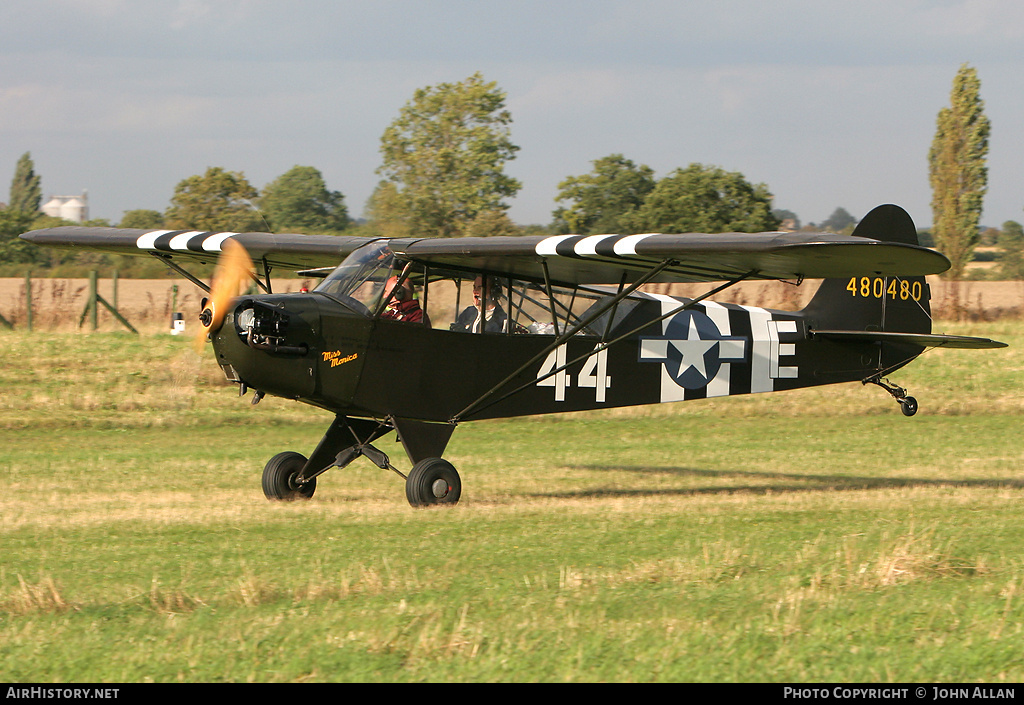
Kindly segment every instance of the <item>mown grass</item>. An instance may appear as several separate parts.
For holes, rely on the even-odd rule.
[[[278,504],[263,500],[258,477],[265,459],[285,448],[309,452],[330,420],[324,413],[272,398],[253,408],[235,396],[210,359],[193,356],[186,342],[169,336],[0,334],[0,671],[8,681],[998,681],[1024,678],[1024,553],[1019,540],[1024,454],[1020,441],[1024,324],[947,325],[948,332],[990,336],[1013,344],[1002,351],[933,351],[896,376],[922,402],[919,416],[907,420],[882,390],[855,385],[676,405],[466,424],[456,432],[447,455],[464,475],[464,501],[456,508],[422,511],[407,506],[400,479],[364,461],[324,476],[311,502]],[[399,447],[386,438],[381,447],[400,459]]]

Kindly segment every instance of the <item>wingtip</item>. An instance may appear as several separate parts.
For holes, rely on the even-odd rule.
[[[74,234],[84,231],[89,230],[96,231],[100,228],[85,228],[81,226],[57,226],[59,227],[37,229],[23,233],[18,236],[22,239],[39,244],[59,243],[64,244],[69,234]]]

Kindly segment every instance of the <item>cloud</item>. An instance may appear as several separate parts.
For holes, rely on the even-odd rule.
[[[169,26],[175,30],[184,30],[199,23],[210,15],[212,11],[209,3],[202,0],[179,0],[173,12]]]
[[[588,70],[565,70],[550,72],[542,71],[537,73],[529,89],[525,93],[509,97],[508,105],[515,111],[556,111],[569,106],[574,110],[596,110],[617,105],[626,98],[631,83],[628,76],[621,71],[606,69]]]
[[[922,3],[919,12],[914,17],[922,33],[939,39],[950,38],[972,38],[997,42],[1005,40],[1015,40],[1024,37],[1024,6],[1016,0],[965,0],[961,2],[949,3]]]
[[[867,211],[882,190],[909,203],[918,218],[929,202],[925,157],[937,110],[947,102],[953,74],[965,60],[978,68],[993,129],[989,199],[995,219],[1019,218],[1021,199],[1015,165],[1024,160],[1024,141],[1012,127],[1019,122],[1024,4],[1009,0],[844,0],[709,3],[690,0],[441,1],[413,0],[304,0],[298,3],[192,0],[139,3],[126,0],[10,0],[0,5],[0,145],[0,158],[10,160],[31,148],[48,180],[68,179],[70,189],[89,188],[97,216],[106,197],[116,210],[150,206],[169,197],[168,185],[214,164],[245,172],[261,184],[299,162],[317,166],[357,211],[376,183],[378,137],[417,87],[462,79],[478,70],[506,90],[513,117],[513,140],[523,148],[509,168],[525,185],[513,204],[513,217],[534,223],[548,220],[558,180],[590,169],[591,161],[616,151],[665,173],[694,161],[716,164],[769,184],[782,204],[809,220],[825,218],[838,204],[853,212]]]

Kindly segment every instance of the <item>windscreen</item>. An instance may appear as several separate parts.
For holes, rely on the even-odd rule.
[[[385,283],[393,271],[395,259],[386,242],[382,240],[369,243],[354,251],[326,278],[313,291],[325,294],[362,313],[369,315],[376,310],[383,296]]]

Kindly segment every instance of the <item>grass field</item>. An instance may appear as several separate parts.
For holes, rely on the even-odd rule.
[[[1024,553],[1020,531],[1023,491],[1024,322],[937,325],[943,332],[994,337],[1012,345],[996,351],[932,351],[895,377],[919,399],[921,412],[909,420],[883,391],[854,384],[796,392],[622,410],[465,424],[455,433],[447,455],[464,476],[463,501],[455,508],[416,511],[407,505],[401,480],[363,460],[323,476],[311,502],[275,504],[262,499],[259,474],[267,458],[286,448],[309,453],[331,420],[325,413],[270,397],[256,408],[236,396],[209,357],[195,357],[187,340],[161,335],[0,333],[0,679],[13,682],[266,681],[531,681],[1018,682],[1024,679]],[[400,447],[385,438],[380,445],[405,467]]]

